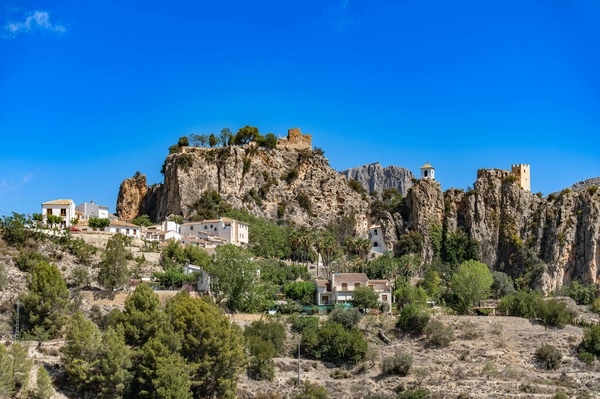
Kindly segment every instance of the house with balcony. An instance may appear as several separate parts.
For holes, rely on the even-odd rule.
[[[42,215],[46,224],[48,214],[49,215],[59,216],[63,219],[59,226],[62,228],[70,227],[72,225],[71,220],[76,218],[76,211],[74,202],[70,199],[58,199],[56,200],[48,201],[41,204],[42,210]]]
[[[365,273],[333,273],[330,280],[319,279],[315,281],[316,289],[316,303],[320,313],[329,313],[333,307],[337,304],[351,303],[354,290],[361,286],[367,286],[373,288],[374,291],[378,293],[380,302],[388,304],[388,309],[391,309],[392,301],[392,283],[388,280],[369,280]]]
[[[227,243],[245,247],[248,245],[249,232],[249,228],[248,224],[229,218],[224,217],[219,219],[214,219],[195,222],[189,222],[182,224],[180,232],[182,236],[203,238],[202,234],[209,234],[220,237],[226,240]]]

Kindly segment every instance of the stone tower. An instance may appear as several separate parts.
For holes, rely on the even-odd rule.
[[[424,165],[420,168],[421,172],[421,179],[425,178],[435,180],[435,168],[431,166],[427,161],[425,165]]]
[[[530,192],[530,165],[526,164],[515,164],[517,165],[512,165],[511,170],[512,174],[516,176],[519,182],[522,189]]]

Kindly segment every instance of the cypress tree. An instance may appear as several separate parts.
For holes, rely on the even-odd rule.
[[[98,275],[98,282],[107,289],[115,289],[120,288],[128,282],[129,272],[127,265],[127,260],[128,252],[125,247],[124,236],[120,234],[116,234],[108,240],[102,260],[100,263],[100,269]]]

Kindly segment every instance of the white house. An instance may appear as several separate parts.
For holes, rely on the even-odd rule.
[[[84,203],[76,206],[76,211],[82,213],[82,218],[86,219],[93,218],[109,218],[108,207],[96,204],[92,200],[91,203]]]
[[[157,225],[151,226],[145,229],[144,234],[145,238],[148,240],[163,242],[173,239],[178,241],[182,241],[182,237],[180,233],[180,225],[173,221],[166,220],[161,223]]]
[[[61,227],[65,228],[71,226],[71,220],[76,218],[76,213],[75,206],[74,202],[70,199],[59,199],[56,200],[45,202],[41,204],[42,208],[42,214],[45,222],[47,216],[50,215],[60,216],[62,218]]]
[[[200,267],[192,264],[189,264],[183,267],[183,273],[187,275],[195,274],[199,277],[195,284],[194,282],[195,287],[194,287],[197,291],[202,292],[209,293],[210,287],[210,275]]]
[[[333,273],[330,280],[316,280],[316,302],[317,306],[332,306],[339,303],[347,303],[352,301],[353,296],[353,292],[357,287],[366,286],[373,288],[374,291],[379,294],[379,301],[388,304],[388,309],[391,309],[392,301],[392,283],[388,280],[369,280],[365,273]]]
[[[141,237],[141,227],[133,224],[131,222],[115,220],[111,220],[108,228],[107,228],[109,232],[114,233],[118,233],[122,234],[126,236],[131,236],[139,238]]]
[[[218,236],[225,239],[229,243],[239,246],[248,246],[249,229],[247,224],[230,218],[219,218],[221,219],[216,219],[185,223],[181,225],[181,235],[187,237],[193,236],[202,237],[198,234],[207,233]]]
[[[382,227],[379,225],[376,225],[369,227],[369,238],[371,242],[371,251],[375,252],[379,254],[383,254],[386,250],[386,249]]]

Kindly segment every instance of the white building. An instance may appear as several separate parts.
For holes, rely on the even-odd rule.
[[[248,244],[249,229],[247,224],[230,218],[219,218],[221,219],[216,219],[185,223],[181,225],[181,235],[185,237],[195,236],[199,238],[203,238],[202,235],[208,233],[223,238],[229,243],[239,246],[247,246]]]
[[[316,301],[318,306],[332,306],[341,303],[348,303],[352,301],[354,291],[357,287],[364,286],[371,287],[379,296],[379,301],[388,305],[388,309],[391,309],[392,301],[392,283],[388,280],[369,280],[365,273],[333,273],[330,280],[315,280],[317,290],[316,295]]]
[[[425,165],[424,165],[420,168],[421,172],[421,178],[430,179],[435,180],[435,168],[431,166],[427,161]]]
[[[371,251],[379,254],[383,254],[386,250],[384,239],[383,231],[380,225],[375,225],[370,227],[369,228],[369,238],[371,242]]]
[[[86,219],[93,218],[109,218],[108,207],[96,204],[92,200],[91,203],[84,203],[76,206],[76,211],[81,213],[82,218]]]
[[[41,203],[42,209],[42,214],[45,222],[48,215],[60,216],[62,219],[60,226],[63,228],[72,226],[71,220],[76,218],[76,213],[75,206],[74,202],[70,199],[60,199],[56,200]]]

